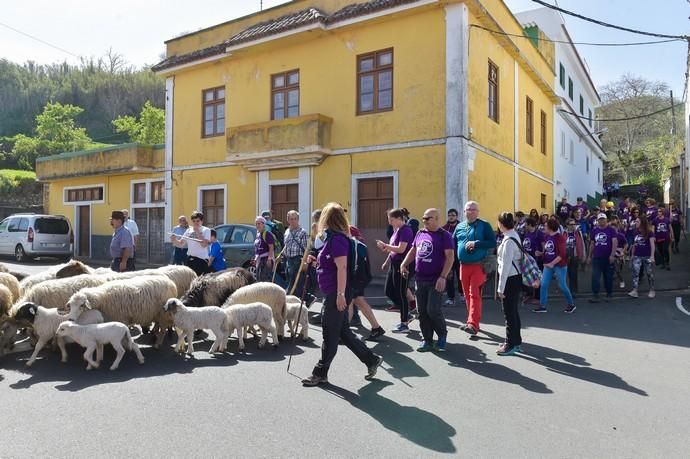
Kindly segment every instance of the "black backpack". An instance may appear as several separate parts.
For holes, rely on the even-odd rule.
[[[362,242],[354,238],[350,238],[350,248],[348,256],[348,287],[356,291],[360,291],[368,286],[372,279],[368,250],[367,246]]]

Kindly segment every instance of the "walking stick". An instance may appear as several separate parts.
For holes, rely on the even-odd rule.
[[[301,296],[300,301],[300,307],[295,325],[295,328],[293,332],[292,341],[292,345],[290,351],[287,369],[286,372],[289,373],[292,358],[294,353],[295,347],[295,341],[297,334],[296,332],[300,322],[302,310],[302,305],[304,305],[304,298],[309,279],[309,274],[308,271],[305,275],[305,282],[303,287]]]
[[[291,288],[289,294],[293,295],[299,282],[303,269],[302,269],[305,265],[308,257],[311,250],[311,245],[312,243],[310,238],[307,245],[307,246],[301,260],[300,268],[298,271],[297,275]],[[305,286],[307,281],[305,277]],[[305,271],[308,269],[304,269]]]
[[[283,247],[283,249],[279,254],[274,261],[273,271],[272,276],[272,283],[275,283],[275,278],[277,270],[277,268],[282,257],[285,249]]]

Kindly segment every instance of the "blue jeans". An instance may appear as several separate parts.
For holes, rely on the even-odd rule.
[[[613,284],[614,265],[610,262],[608,257],[598,257],[592,259],[592,291],[595,296],[599,296],[600,286],[600,279],[603,273],[605,288],[608,296],[612,296]]]
[[[543,272],[541,283],[540,298],[540,305],[545,307],[547,305],[549,288],[550,283],[553,276],[555,273],[559,287],[566,299],[568,305],[572,305],[574,303],[572,295],[566,283],[567,267],[556,266],[553,268],[549,268],[545,266]]]

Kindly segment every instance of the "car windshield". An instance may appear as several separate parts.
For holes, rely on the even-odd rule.
[[[66,220],[62,219],[52,218],[37,218],[34,225],[36,233],[51,234],[69,234],[69,226]]]

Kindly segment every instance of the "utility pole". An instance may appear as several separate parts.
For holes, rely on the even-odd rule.
[[[673,96],[673,92],[674,91],[670,90],[670,96],[671,106],[672,118],[671,135],[675,137],[676,133],[676,123],[675,108],[675,104]]]

